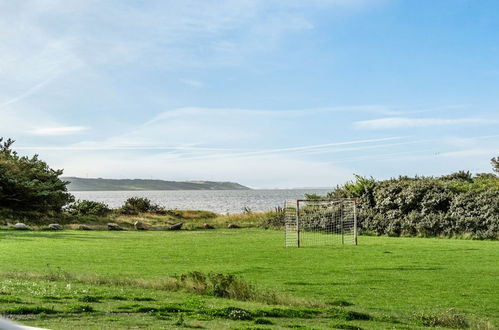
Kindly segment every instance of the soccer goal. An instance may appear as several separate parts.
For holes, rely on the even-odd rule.
[[[332,199],[330,200],[306,200],[286,201],[285,206],[285,247],[319,246],[323,245],[348,244],[357,245],[357,228],[356,199]]]

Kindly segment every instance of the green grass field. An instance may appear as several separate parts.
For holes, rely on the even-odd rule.
[[[169,328],[308,329],[336,328],[345,329],[413,329],[431,326],[460,327],[467,323],[471,328],[494,329],[499,323],[499,242],[447,239],[401,238],[360,236],[358,246],[340,246],[296,248],[283,248],[283,232],[259,229],[217,230],[171,232],[99,231],[30,232],[0,231],[0,313],[25,324],[56,329]],[[260,299],[244,301],[197,293],[187,287],[176,290],[160,284],[173,276],[193,272],[234,274],[263,292],[272,292],[280,297],[279,305],[272,305]]]

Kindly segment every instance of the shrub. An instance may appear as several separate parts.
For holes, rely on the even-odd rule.
[[[132,197],[127,199],[122,207],[118,211],[123,214],[130,215],[135,215],[140,213],[149,212],[157,212],[163,209],[157,205],[152,203],[148,198],[140,197]]]
[[[266,214],[268,214],[267,218],[261,222],[260,226],[263,228],[268,229],[279,229],[284,227],[285,223],[285,212],[284,208],[278,206],[272,211],[270,211]]]
[[[356,176],[356,181],[337,187],[327,195],[331,198],[352,197],[358,198],[358,224],[362,232],[380,235],[401,236],[421,236],[425,237],[440,236],[464,236],[480,239],[496,239],[499,235],[499,177],[493,174],[480,174],[473,176],[468,172],[463,171],[440,177],[402,177],[381,181]]]
[[[108,215],[111,211],[107,204],[102,203],[93,201],[85,200],[79,200],[74,203],[69,205],[66,209],[68,213],[72,215],[83,216],[97,216],[104,217]]]

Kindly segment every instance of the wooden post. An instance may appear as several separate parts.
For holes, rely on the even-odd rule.
[[[296,211],[296,221],[297,239],[297,246],[299,249],[300,245],[300,232],[299,215],[299,200],[297,200],[296,205],[297,206]]]
[[[357,234],[358,236],[357,229],[357,221],[356,204],[356,200],[354,200],[353,203],[354,211],[353,209],[354,223],[354,244],[357,245],[358,245]]]

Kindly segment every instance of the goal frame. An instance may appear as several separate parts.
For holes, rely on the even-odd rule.
[[[353,227],[351,232],[353,237],[353,245],[358,245],[358,232],[357,209],[358,200],[355,198],[336,198],[332,199],[296,199],[295,213],[294,230],[289,228],[292,223],[285,220],[285,246],[288,247],[295,246],[299,248],[302,247],[302,231],[300,217],[300,204],[311,203],[325,203],[323,204],[332,203],[339,203],[343,209],[343,203],[351,203],[352,207],[352,223]],[[344,218],[343,219],[343,212],[340,217],[340,223],[341,245],[345,245]],[[296,245],[288,244],[290,232],[296,237]],[[289,205],[287,200],[284,207],[286,212],[289,212]],[[323,244],[327,246],[331,244]]]

